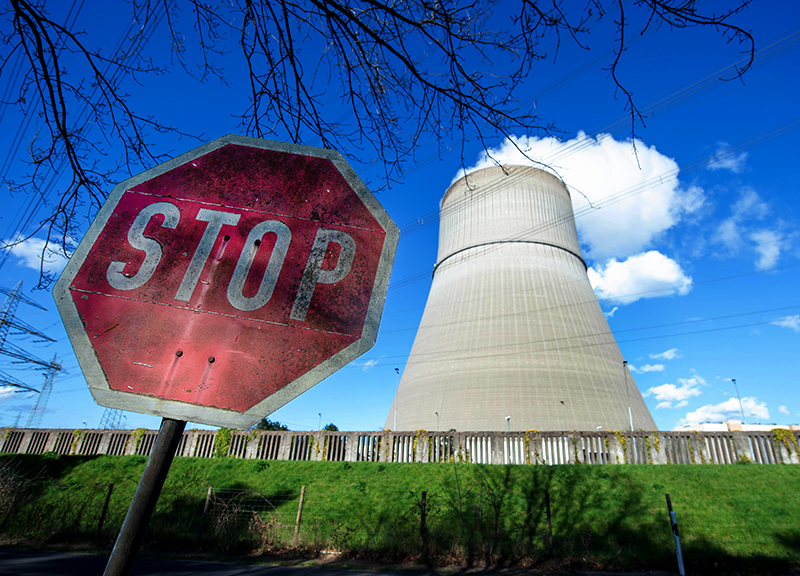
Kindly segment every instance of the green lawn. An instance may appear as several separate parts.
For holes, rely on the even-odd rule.
[[[306,490],[297,548],[309,556],[322,549],[342,550],[363,557],[393,561],[422,557],[423,550],[432,564],[448,563],[534,566],[557,569],[676,569],[674,545],[664,495],[669,492],[678,520],[688,572],[783,572],[800,567],[800,466],[777,465],[609,466],[488,466],[464,464],[399,464],[267,461],[182,458],[174,462],[144,545],[150,549],[192,551],[201,547],[228,553],[282,550],[292,545],[301,486]],[[42,542],[111,546],[146,460],[142,457],[8,456],[0,456],[0,533],[6,539],[23,537]],[[546,492],[551,496],[553,552],[551,556],[544,503]],[[211,508],[198,543],[203,509],[209,485],[215,489]],[[97,529],[109,483],[115,485],[102,532]],[[427,492],[426,531],[421,531],[421,492]]]

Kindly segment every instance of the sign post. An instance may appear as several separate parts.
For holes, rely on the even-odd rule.
[[[187,421],[245,430],[371,348],[375,342],[399,234],[395,224],[340,154],[327,150],[229,134],[116,185],[54,287],[54,297],[71,342],[95,401],[102,406],[163,416],[161,429],[105,573],[127,574]]]
[[[157,437],[141,478],[105,569],[104,576],[123,576],[129,573],[155,507],[185,427],[186,422],[164,418]]]

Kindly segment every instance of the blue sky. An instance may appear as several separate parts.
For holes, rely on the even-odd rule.
[[[800,400],[797,393],[800,337],[799,162],[800,114],[797,110],[800,9],[788,2],[781,9],[755,3],[734,21],[754,34],[758,50],[753,68],[741,79],[728,81],[733,65],[744,57],[737,44],[727,44],[710,30],[662,30],[640,37],[623,56],[620,73],[646,117],[634,149],[624,103],[608,78],[609,42],[615,32],[609,18],[591,31],[589,51],[566,45],[554,59],[540,63],[517,97],[560,128],[559,138],[517,133],[516,144],[531,156],[554,167],[572,190],[578,228],[591,279],[613,331],[659,428],[741,417],[732,378],[736,379],[748,423],[800,423]],[[270,416],[300,431],[333,422],[341,429],[374,430],[383,427],[397,383],[395,368],[403,370],[428,293],[438,243],[438,207],[441,196],[462,168],[459,153],[439,149],[433,139],[426,139],[406,166],[406,179],[377,195],[401,229],[401,237],[377,345],[368,353]],[[48,361],[56,354],[66,370],[58,377],[42,426],[70,428],[98,425],[104,409],[93,403],[48,291],[29,292],[37,280],[37,238],[15,249],[0,272],[0,287],[11,288],[22,279],[28,295],[49,309],[46,313],[21,304],[18,317],[58,340],[46,346],[15,336],[11,342]],[[158,78],[143,88],[128,87],[142,107],[210,140],[224,134],[242,132],[233,114],[242,94],[212,82],[193,85],[177,72]],[[119,34],[113,15],[124,14],[125,4],[87,2],[78,17],[92,41],[108,42]],[[13,178],[36,127],[36,119],[27,127],[16,155],[9,155],[23,117],[10,106],[0,120],[0,157],[15,159],[3,169]],[[0,426],[25,423],[35,396],[0,388]],[[27,199],[0,189],[6,207],[0,219],[0,235],[6,241],[31,228],[20,229],[20,211]],[[44,380],[40,371],[24,370],[0,357],[0,369],[38,387]],[[494,160],[526,162],[503,138],[489,139]],[[464,162],[471,168],[489,163],[476,140],[467,142]],[[127,412],[126,426],[156,428],[159,418]],[[379,182],[380,170],[348,158],[367,183]],[[163,140],[163,149],[180,153],[197,146],[194,141]],[[53,258],[52,269],[64,264]]]

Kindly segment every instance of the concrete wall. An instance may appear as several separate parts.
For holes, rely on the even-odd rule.
[[[450,462],[496,464],[625,464],[730,464],[742,460],[765,464],[799,464],[800,431],[785,431],[763,432],[493,432],[433,432],[419,431],[410,433],[376,432],[302,432],[232,431],[226,455],[234,458],[310,461]],[[66,455],[148,455],[153,447],[157,430],[77,430],[0,428],[0,453],[39,454],[50,452]],[[178,457],[212,458],[217,435],[216,430],[192,430],[185,432],[177,452]]]

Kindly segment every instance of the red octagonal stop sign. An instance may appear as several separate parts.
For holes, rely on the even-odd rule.
[[[116,185],[53,290],[55,298],[77,356],[96,401],[100,405],[221,426],[247,428],[372,347],[375,340],[398,237],[397,227],[354,172],[337,152],[237,136],[226,136]]]

